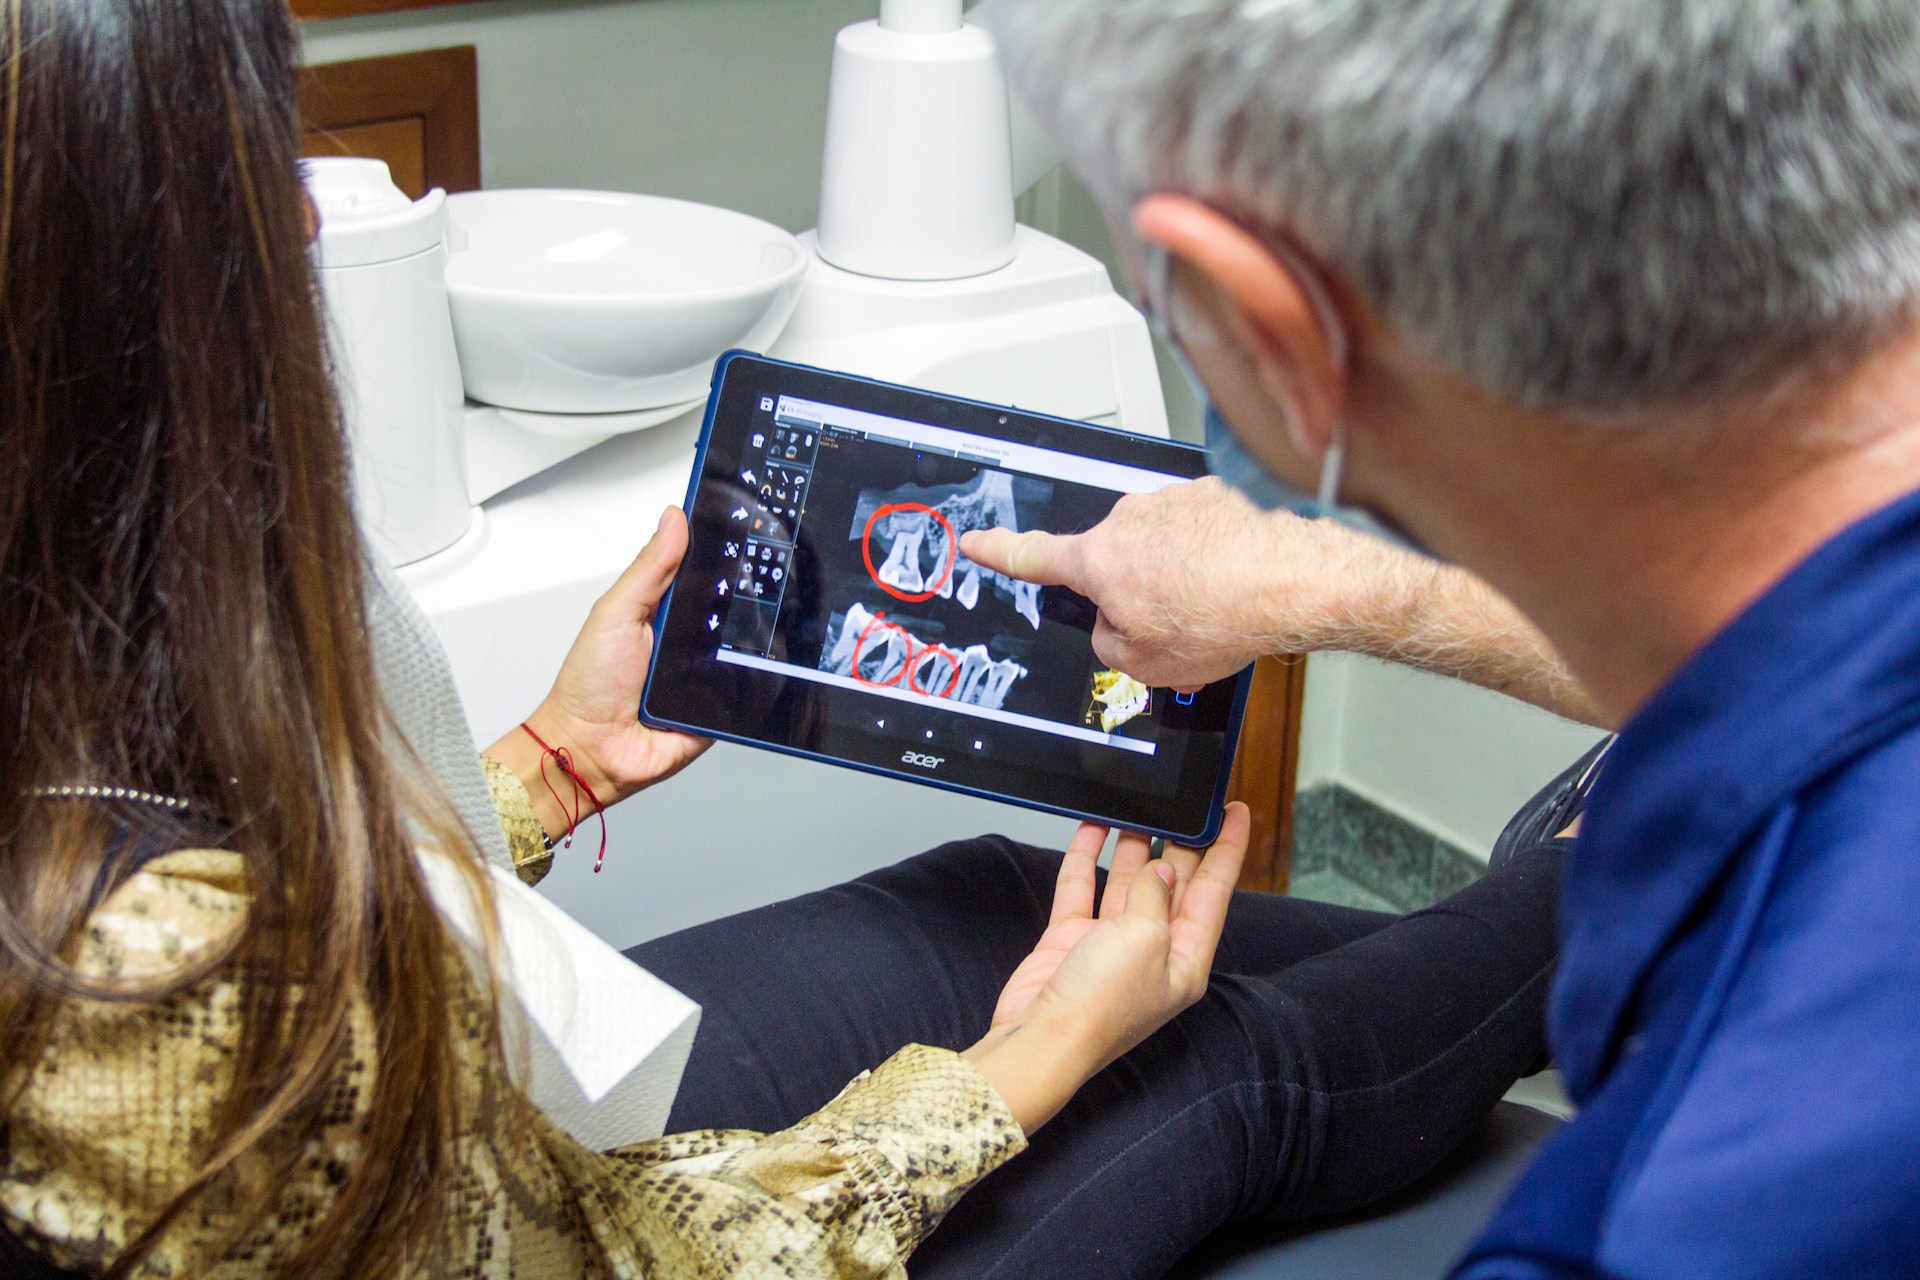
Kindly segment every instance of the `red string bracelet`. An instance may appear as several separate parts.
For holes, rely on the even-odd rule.
[[[601,871],[606,854],[607,832],[603,806],[589,784],[574,765],[571,753],[566,747],[556,748],[551,746],[524,721],[520,726],[542,750],[541,779],[570,824],[562,840],[563,847],[571,849],[574,830],[582,819],[581,792],[592,802],[601,829],[599,853],[594,868],[596,874]],[[574,785],[572,809],[563,801],[547,774],[547,761],[550,757],[560,770]]]

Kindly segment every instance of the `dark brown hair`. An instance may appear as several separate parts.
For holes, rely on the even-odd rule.
[[[66,964],[88,916],[115,880],[115,832],[103,807],[34,799],[34,788],[79,783],[124,785],[192,799],[221,823],[245,867],[250,916],[232,945],[167,990],[221,971],[238,981],[244,1029],[223,1114],[196,1179],[113,1270],[126,1274],[173,1220],[246,1153],[284,1152],[289,1174],[341,1068],[354,1000],[367,1001],[378,1054],[361,1152],[291,1270],[305,1277],[388,1276],[443,1223],[458,1123],[456,1049],[448,1014],[459,985],[450,941],[415,865],[366,637],[363,550],[352,518],[344,434],[328,375],[321,306],[308,253],[294,101],[297,37],[282,0],[0,0],[0,633],[8,647],[0,684],[0,1062],[33,1062],[62,1002],[80,998],[151,999],[164,993],[85,981]]]

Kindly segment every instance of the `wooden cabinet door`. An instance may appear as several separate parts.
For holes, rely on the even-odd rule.
[[[415,200],[436,186],[452,193],[477,189],[482,184],[475,47],[463,46],[311,66],[302,69],[300,80],[301,111],[308,130],[307,156],[347,155],[386,160],[397,185]]]
[[[1307,658],[1262,658],[1257,666],[1229,797],[1249,804],[1252,820],[1252,837],[1241,880],[1241,888],[1284,894],[1288,890],[1291,870],[1295,788]]]

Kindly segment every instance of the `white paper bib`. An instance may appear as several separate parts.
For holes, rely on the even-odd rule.
[[[700,1015],[699,1006],[627,959],[538,893],[490,865],[502,946],[502,1019],[513,1080],[553,1122],[590,1149],[601,1151],[661,1137],[691,1050]],[[473,902],[462,874],[439,853],[424,851],[418,856],[427,884],[443,916],[477,957],[482,942]]]

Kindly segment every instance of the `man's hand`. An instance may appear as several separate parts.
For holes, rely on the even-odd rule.
[[[649,728],[636,717],[653,649],[653,617],[687,550],[689,535],[686,520],[678,508],[667,509],[652,540],[593,607],[552,688],[526,722],[553,747],[566,749],[603,804],[610,805],[681,771],[712,744],[704,739]],[[525,732],[516,728],[487,751],[522,778],[548,834],[557,840],[568,829],[571,817],[543,785],[541,750]],[[572,800],[572,784],[549,762],[544,774],[562,797]],[[592,810],[582,797],[585,818]]]
[[[966,1054],[995,1086],[1028,1133],[1057,1111],[1081,1084],[1200,999],[1207,987],[1211,966],[1247,848],[1251,823],[1245,805],[1229,804],[1220,837],[1206,853],[1170,846],[1160,861],[1149,861],[1149,841],[1138,834],[1120,837],[1104,893],[1096,903],[1096,864],[1108,832],[1104,827],[1083,824],[1063,859],[1049,928],[1003,989],[988,1036]]]
[[[1063,585],[1092,600],[1099,611],[1093,646],[1102,660],[1149,685],[1187,690],[1233,675],[1258,657],[1335,650],[1353,652],[1476,683],[1585,723],[1612,728],[1538,629],[1484,582],[1461,568],[1445,566],[1329,520],[1307,520],[1284,512],[1264,513],[1220,480],[1209,478],[1151,494],[1124,496],[1104,522],[1077,537],[989,530],[964,535],[961,552],[984,568],[1045,585]]]
[[[1045,585],[1063,585],[1091,600],[1100,611],[1093,646],[1102,660],[1149,685],[1191,689],[1231,676],[1261,656],[1332,648],[1354,624],[1355,586],[1381,580],[1373,565],[1384,557],[1398,573],[1425,573],[1414,558],[1329,522],[1260,511],[1228,485],[1212,477],[1153,493],[1124,496],[1103,523],[1077,537],[987,529],[962,538],[962,553],[987,569]]]

